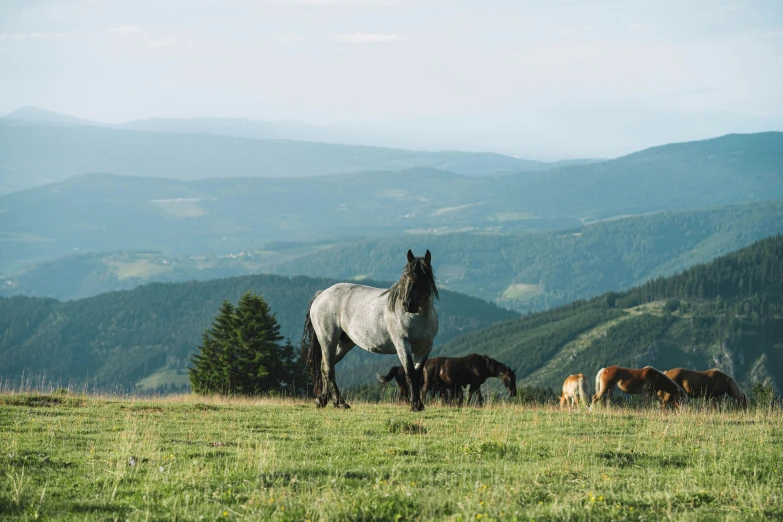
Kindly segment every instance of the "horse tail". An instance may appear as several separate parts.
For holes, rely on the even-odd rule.
[[[323,391],[322,358],[323,358],[322,349],[311,321],[310,311],[313,302],[321,292],[317,292],[311,300],[306,314],[302,339],[302,356],[305,360],[307,369],[309,370],[313,385],[313,393],[316,397],[321,395]]]
[[[396,366],[391,368],[389,372],[384,376],[379,375],[381,374],[376,373],[376,377],[379,382],[384,384],[387,383],[393,379],[395,379],[397,374],[397,368]]]
[[[747,409],[748,405],[748,397],[743,391],[735,380],[735,379],[727,375],[728,381],[729,394],[736,400],[740,403],[743,409]]]
[[[587,393],[585,380],[584,376],[580,374],[580,376],[578,380],[578,384],[577,389],[580,400],[583,406],[587,404]]]
[[[597,396],[601,389],[602,380],[603,374],[606,368],[601,368],[596,375],[595,384],[595,393],[594,397]]]

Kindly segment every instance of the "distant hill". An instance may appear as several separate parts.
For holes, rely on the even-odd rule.
[[[698,263],[702,263],[768,236],[783,232],[783,200],[733,205],[698,211],[662,213],[595,223],[573,230],[523,235],[503,235],[464,233],[376,239],[337,245],[284,263],[275,270],[286,275],[319,275],[327,277],[389,279],[395,275],[397,252],[409,248],[419,251],[428,248],[433,252],[436,274],[448,288],[522,311],[536,311],[591,297],[613,289],[622,290],[658,276],[669,275]]]
[[[251,290],[263,295],[281,325],[281,333],[296,344],[300,338],[307,306],[314,292],[335,284],[334,280],[260,275],[200,282],[146,285],[130,291],[106,293],[92,298],[69,302],[27,297],[0,298],[0,378],[18,378],[26,371],[56,379],[97,382],[101,387],[131,386],[143,379],[143,385],[183,384],[187,382],[186,368],[190,355],[200,342],[202,334],[217,314],[222,301],[227,299],[235,303],[245,291]],[[516,314],[474,298],[444,290],[436,305],[440,318],[440,331],[436,341],[441,344],[457,336],[516,316]],[[355,370],[342,372],[341,382],[350,383],[374,378],[373,369],[387,365],[394,357],[351,353],[350,361],[340,365]]]
[[[295,178],[365,171],[395,171],[413,168],[434,168],[466,175],[489,176],[550,168],[549,164],[489,153],[449,152],[432,152],[276,139],[256,139],[208,134],[148,132],[79,124],[80,120],[30,108],[18,111],[0,120],[0,193],[14,191],[57,182],[85,173],[104,172],[118,175],[169,178],[181,180],[234,177]],[[20,113],[27,115],[27,119],[13,118]]]
[[[576,229],[535,235],[458,233],[441,235],[428,234],[359,241],[346,238],[308,242],[271,242],[258,249],[231,256],[174,256],[153,252],[119,252],[76,254],[35,265],[17,275],[0,278],[0,295],[24,295],[70,299],[78,299],[110,291],[131,289],[148,282],[172,282],[210,279],[276,271],[288,275],[324,276],[342,279],[367,278],[390,281],[398,276],[400,255],[409,248],[421,253],[428,248],[433,252],[436,273],[445,287],[521,311],[546,309],[614,289],[621,290],[660,275],[668,275],[747,245],[757,240],[783,231],[783,200],[728,206],[699,211],[673,213],[667,212],[595,223]]]
[[[733,375],[747,388],[755,381],[771,382],[779,391],[783,386],[783,236],[777,235],[703,265],[698,265],[670,278],[659,278],[624,292],[606,294],[588,301],[580,301],[546,312],[526,316],[459,337],[438,350],[439,355],[455,356],[470,353],[486,353],[516,368],[518,379],[525,384],[558,388],[566,376],[573,373],[584,373],[592,381],[599,368],[614,364],[633,367],[651,365],[663,370],[679,366],[703,370],[718,366]]]
[[[223,255],[257,249],[269,241],[311,241],[349,236],[386,237],[395,235],[468,231],[497,233],[577,228],[584,222],[669,210],[674,211],[783,198],[783,132],[752,135],[734,135],[703,142],[675,144],[594,165],[582,165],[490,178],[468,177],[437,169],[412,169],[393,172],[369,172],[292,179],[236,178],[189,181],[96,174],[75,177],[65,182],[0,196],[0,237],[10,248],[0,261],[0,275],[13,274],[33,264],[78,252],[130,250],[154,250],[166,255]],[[41,161],[56,161],[58,155],[41,153]],[[45,127],[46,132],[56,132],[58,127]]]
[[[5,115],[4,118],[20,123],[38,125],[50,125],[57,126],[64,125],[68,126],[83,125],[93,125],[93,122],[68,115],[57,113],[36,107],[32,106],[26,106]]]

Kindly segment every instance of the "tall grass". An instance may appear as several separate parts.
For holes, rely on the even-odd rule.
[[[241,518],[251,520],[651,520],[758,519],[783,517],[783,415],[778,409],[758,409],[747,412],[692,405],[677,413],[631,407],[600,408],[592,412],[561,412],[558,408],[493,402],[489,407],[453,409],[432,404],[421,414],[412,414],[403,406],[353,401],[351,410],[317,409],[308,401],[267,398],[200,397],[187,395],[158,398],[99,396],[64,393],[7,393],[0,396],[0,518],[8,520],[41,518],[76,519],[184,520]]]

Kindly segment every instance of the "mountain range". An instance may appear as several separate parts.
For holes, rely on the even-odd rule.
[[[658,278],[624,292],[611,292],[589,300],[580,300],[552,310],[521,316],[470,297],[444,290],[437,304],[441,327],[432,355],[455,356],[481,352],[515,367],[521,384],[556,388],[570,372],[593,376],[600,367],[615,364],[636,367],[651,365],[664,369],[679,366],[701,369],[718,366],[736,377],[745,388],[758,380],[781,388],[783,374],[783,236],[778,235],[667,278]],[[262,294],[278,318],[283,334],[296,341],[311,294],[332,284],[334,280],[269,276],[248,276],[211,281],[146,285],[130,291],[114,292],[70,302],[20,296],[0,299],[0,374],[14,380],[25,374],[45,378],[95,382],[104,389],[114,386],[184,386],[189,354],[197,348],[200,333],[209,326],[224,298],[234,302],[248,289]],[[354,349],[338,366],[337,374],[340,385],[373,383],[374,374],[399,363],[394,356],[380,356]]]
[[[80,175],[65,181],[0,196],[0,237],[9,248],[0,262],[0,274],[13,275],[34,264],[79,252],[130,250],[153,250],[165,255],[226,255],[259,250],[262,244],[274,241],[319,241],[360,236],[368,238],[467,231],[496,233],[519,233],[580,228],[582,224],[617,217],[664,211],[677,211],[783,198],[783,132],[748,135],[733,135],[700,142],[675,144],[654,148],[606,162],[494,177],[469,177],[442,170],[417,168],[393,172],[368,172],[300,178],[215,178],[192,181],[99,174]],[[88,127],[45,127],[48,131],[108,132]],[[37,154],[47,162],[57,162],[57,154]]]

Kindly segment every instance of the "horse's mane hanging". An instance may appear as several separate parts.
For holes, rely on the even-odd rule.
[[[415,284],[420,276],[422,272],[431,286],[431,290],[437,299],[439,299],[439,295],[436,284],[436,279],[433,271],[430,265],[424,261],[423,257],[417,257],[406,265],[399,280],[381,295],[387,295],[387,300],[391,310],[395,310],[398,303],[402,302],[406,296],[405,294],[409,287],[409,283]]]
[[[502,371],[506,372],[511,371],[511,368],[504,364],[488,356],[484,355],[485,359],[486,359],[487,365],[488,370],[498,376]]]

